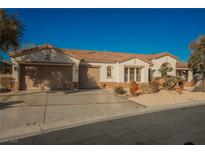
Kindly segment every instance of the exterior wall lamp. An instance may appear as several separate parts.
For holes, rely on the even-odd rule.
[[[77,74],[78,71],[78,66],[76,65],[74,65],[74,69]]]
[[[14,64],[14,71],[17,71],[18,73],[18,68],[16,64]]]

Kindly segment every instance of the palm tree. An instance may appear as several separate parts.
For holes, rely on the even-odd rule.
[[[0,50],[1,50],[7,53],[10,50],[14,50],[18,49],[20,45],[20,41],[23,35],[23,30],[24,30],[22,22],[18,19],[17,19],[15,15],[11,15],[6,12],[5,10],[0,10]]]

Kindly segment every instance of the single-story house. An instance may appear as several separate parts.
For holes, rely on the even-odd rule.
[[[179,62],[177,57],[167,52],[155,54],[135,54],[115,52],[111,52],[87,50],[61,49],[48,44],[39,46],[10,52],[10,56],[13,64],[12,73],[16,83],[16,89],[59,89],[82,88],[86,89],[93,88],[109,87],[113,89],[117,84],[128,88],[130,81],[134,80],[138,83],[147,83],[151,81],[156,77],[160,77],[161,75],[159,71],[162,65],[169,65],[174,69],[167,74],[175,76],[184,74],[182,72],[187,72],[189,82],[192,76],[188,68],[187,63],[183,63]]]

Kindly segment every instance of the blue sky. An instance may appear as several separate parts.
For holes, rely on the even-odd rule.
[[[24,36],[22,40],[22,46],[26,46],[29,44],[41,45],[39,44],[49,43],[62,48],[70,48],[114,51],[137,53],[154,53],[168,51],[177,56],[182,60],[186,61],[190,54],[189,46],[190,42],[197,38],[199,36],[205,34],[205,9],[6,9],[11,13],[15,13],[24,24],[25,28]]]

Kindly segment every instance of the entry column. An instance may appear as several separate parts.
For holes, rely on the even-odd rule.
[[[72,76],[72,80],[74,87],[75,88],[79,88],[79,64],[75,63],[73,66],[73,70],[72,73],[73,71]]]
[[[130,82],[130,68],[128,66],[128,82]]]
[[[191,82],[193,79],[193,72],[190,70],[188,70],[188,82]]]

